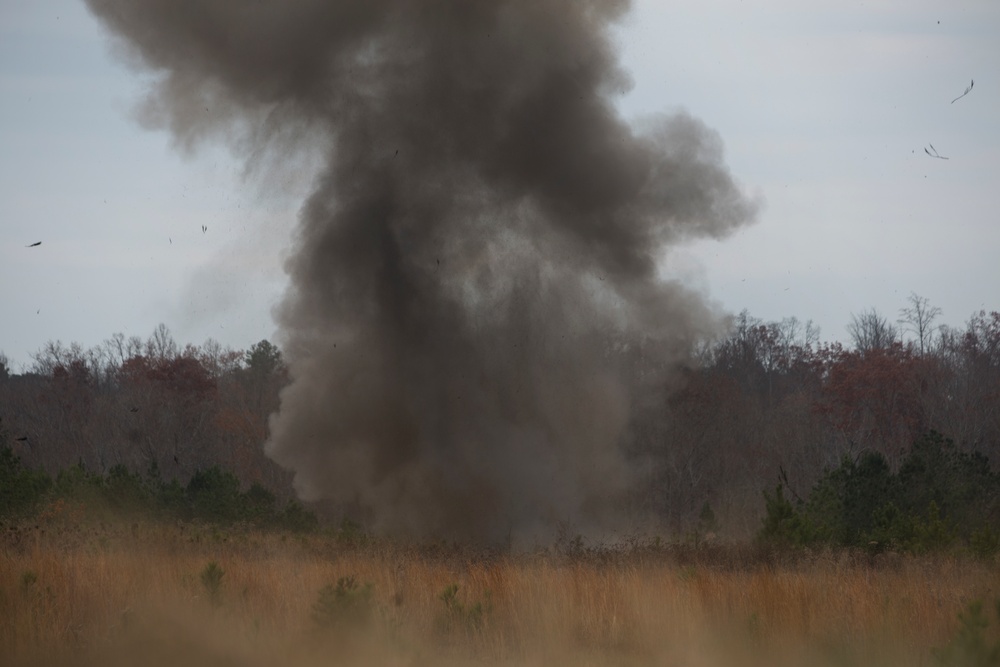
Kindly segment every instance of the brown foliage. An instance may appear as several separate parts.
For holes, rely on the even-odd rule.
[[[936,360],[919,356],[913,348],[894,343],[887,347],[875,348],[866,351],[837,348],[828,353],[822,394],[816,404],[817,410],[830,418],[832,424],[851,449],[871,449],[882,452],[892,464],[929,425],[925,414],[927,377],[935,371]]]
[[[635,478],[629,507],[654,530],[682,536],[697,528],[701,510],[708,502],[729,538],[755,535],[763,512],[762,489],[772,488],[781,474],[793,493],[805,493],[828,467],[864,450],[879,451],[894,465],[918,436],[931,428],[949,436],[960,449],[981,451],[995,462],[1000,455],[1000,312],[974,313],[963,329],[914,329],[921,340],[857,348],[820,343],[815,330],[792,319],[768,323],[741,313],[726,337],[703,346],[697,360],[675,382],[652,395],[631,427],[630,455]],[[44,466],[51,474],[80,461],[92,470],[105,471],[119,463],[142,474],[155,462],[163,476],[184,481],[197,469],[217,465],[235,472],[246,487],[256,481],[277,492],[281,502],[292,495],[289,475],[266,457],[261,449],[268,433],[268,416],[279,408],[279,391],[289,380],[278,349],[264,340],[245,352],[224,349],[215,342],[179,349],[163,326],[146,342],[117,335],[92,350],[50,342],[37,354],[34,372],[0,377],[1,432],[28,467]],[[921,321],[926,325],[934,309],[920,301],[927,314]]]

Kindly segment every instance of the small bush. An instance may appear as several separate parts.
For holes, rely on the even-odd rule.
[[[221,588],[224,571],[214,560],[207,564],[200,574],[200,579],[210,601],[214,606],[218,606],[221,602]]]
[[[987,459],[979,453],[968,453],[957,450],[953,442],[934,432],[930,432],[915,442],[895,473],[891,470],[884,456],[878,452],[866,451],[855,458],[845,457],[837,468],[827,471],[814,486],[805,501],[799,500],[794,505],[784,497],[782,485],[778,486],[773,496],[765,491],[766,515],[758,536],[761,541],[782,545],[824,544],[834,546],[864,548],[875,553],[889,549],[921,553],[949,550],[961,544],[970,552],[984,557],[998,551],[1000,539],[991,532],[1000,513],[1000,476],[992,472]]]
[[[86,502],[93,502],[99,500],[103,494],[105,483],[104,477],[99,474],[89,472],[81,462],[60,471],[56,477],[54,488],[56,495],[67,500],[76,500]]]
[[[932,500],[928,507],[926,519],[917,521],[915,528],[915,538],[910,550],[916,553],[923,553],[942,550],[952,544],[955,539],[955,533],[952,529],[941,517],[939,508],[936,502]]]
[[[34,512],[39,504],[52,485],[52,479],[42,471],[36,471],[24,469],[19,459],[9,447],[3,446],[0,450],[0,516],[9,516]]]
[[[933,652],[936,662],[946,667],[993,667],[1000,666],[1000,639],[987,637],[987,633],[990,623],[986,613],[984,612],[982,600],[974,600],[963,612],[959,612],[960,629],[948,645]],[[996,616],[1000,619],[1000,600],[995,605]]]
[[[986,559],[993,557],[1000,549],[1000,534],[993,530],[988,525],[979,530],[973,531],[970,537],[969,544],[969,552],[977,558]]]
[[[168,482],[161,479],[159,467],[154,461],[143,476],[120,464],[114,466],[105,474],[90,472],[81,462],[59,472],[54,482],[45,472],[24,469],[19,459],[8,446],[0,446],[0,518],[35,514],[44,500],[65,501],[97,511],[107,510],[149,513],[160,517],[186,520],[197,519],[223,525],[244,521],[258,526],[301,532],[312,532],[318,529],[319,521],[315,513],[293,500],[278,510],[274,493],[254,482],[246,492],[241,492],[239,480],[234,473],[216,466],[196,471],[185,487],[174,478]],[[366,538],[359,525],[345,519],[339,537],[359,546]],[[0,444],[5,435],[0,431]]]
[[[188,483],[186,492],[195,517],[207,520],[228,523],[240,519],[241,499],[239,479],[232,473],[223,470],[216,465],[207,469],[196,471]]]
[[[485,601],[478,601],[468,606],[462,604],[458,599],[457,593],[460,587],[456,584],[450,584],[437,596],[444,604],[446,611],[439,624],[441,629],[446,631],[458,628],[467,631],[473,631],[482,629],[485,618],[492,608],[490,591],[486,592]]]
[[[339,578],[335,586],[328,585],[321,589],[312,609],[312,620],[321,628],[332,628],[347,625],[360,625],[369,622],[372,610],[372,583],[359,586],[353,575]]]
[[[362,546],[368,541],[368,537],[365,533],[361,525],[347,517],[344,517],[336,533],[336,539],[339,544],[346,547],[358,547]]]
[[[36,572],[32,570],[27,570],[22,573],[21,580],[21,585],[24,590],[30,589],[38,580],[38,576]]]
[[[766,512],[762,528],[758,536],[761,541],[787,546],[796,546],[806,544],[811,541],[813,536],[811,527],[799,510],[784,495],[784,488],[780,483],[776,488],[773,496],[764,491]]]
[[[155,490],[156,503],[158,511],[169,516],[181,518],[190,518],[190,513],[188,499],[185,490],[176,479],[172,479],[167,483],[159,483]]]
[[[148,508],[151,502],[151,493],[143,479],[137,474],[130,472],[122,463],[114,466],[109,470],[104,487],[104,494],[109,504],[114,508],[137,510]]]
[[[297,532],[313,532],[318,528],[319,522],[317,516],[312,512],[306,509],[299,503],[293,500],[286,505],[282,513],[275,520],[276,526]]]
[[[255,481],[246,493],[243,494],[242,501],[243,508],[242,509],[243,518],[253,522],[261,522],[266,520],[274,515],[276,498],[274,494]]]

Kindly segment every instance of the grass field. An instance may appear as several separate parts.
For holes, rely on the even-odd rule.
[[[373,541],[351,543],[336,535],[300,535],[129,520],[98,521],[62,504],[30,524],[4,525],[0,562],[0,663],[15,665],[470,665],[675,665],[679,666],[934,665],[943,661],[933,653],[958,638],[967,644],[984,638],[991,647],[997,620],[991,606],[1000,592],[1000,570],[992,563],[942,556],[925,558],[841,553],[781,554],[748,547],[710,545],[697,548],[646,544],[588,550],[545,549],[517,554],[480,551],[453,545],[404,545]],[[974,600],[985,600],[989,626],[962,640],[959,614]]]

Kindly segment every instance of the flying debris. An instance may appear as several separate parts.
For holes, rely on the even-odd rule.
[[[925,152],[930,156],[935,158],[947,160],[951,158],[940,155],[936,149],[934,148],[932,144],[929,144],[930,149],[924,148]]]
[[[973,88],[974,84],[974,80],[970,80],[970,84],[965,90],[963,94],[959,96],[952,100],[952,105],[956,101],[969,94]]]
[[[30,248],[39,246],[43,243],[41,241],[30,244],[30,245],[24,247]]]

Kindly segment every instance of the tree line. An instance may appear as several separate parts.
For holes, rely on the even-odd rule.
[[[735,317],[727,335],[703,344],[679,388],[665,393],[662,401],[651,407],[634,455],[647,475],[638,499],[679,532],[697,523],[697,516],[707,501],[730,532],[747,537],[757,533],[763,510],[762,489],[772,490],[780,478],[788,492],[803,498],[826,473],[870,453],[882,458],[891,472],[900,469],[914,446],[932,431],[944,435],[959,452],[976,452],[994,465],[1000,456],[1000,312],[975,312],[961,328],[935,325],[941,311],[921,296],[911,295],[895,321],[871,309],[853,316],[847,328],[851,343],[823,342],[816,328],[792,318],[767,323],[744,311]]]
[[[762,541],[788,546],[823,545],[860,548],[876,553],[887,550],[921,553],[958,547],[980,557],[992,557],[1000,548],[1000,475],[994,472],[985,456],[978,452],[963,452],[956,449],[954,442],[931,430],[915,442],[896,470],[892,470],[882,453],[867,450],[856,458],[845,457],[839,466],[824,473],[805,498],[786,495],[786,479],[779,482],[772,494],[765,491],[766,513],[759,536]]]
[[[824,342],[815,327],[792,318],[768,322],[740,312],[725,335],[699,343],[676,380],[645,401],[630,430],[628,454],[640,476],[630,501],[637,514],[652,515],[676,535],[691,529],[710,507],[723,532],[738,538],[756,535],[769,508],[761,492],[772,493],[779,478],[786,498],[807,498],[815,485],[847,461],[867,465],[875,454],[893,475],[911,458],[914,445],[932,431],[943,435],[958,453],[977,453],[989,467],[1000,455],[1000,312],[974,312],[963,327],[936,326],[941,310],[913,294],[894,320],[870,309],[854,316],[848,326],[851,343]],[[103,476],[115,469],[144,474],[153,467],[162,478],[186,485],[198,473],[215,467],[231,472],[244,490],[255,484],[275,492],[279,505],[293,498],[290,475],[264,456],[268,415],[279,407],[278,391],[290,380],[278,348],[264,339],[244,352],[221,347],[217,342],[180,347],[162,324],[146,340],[117,334],[92,349],[49,342],[38,351],[28,372],[13,374],[0,359],[0,436],[26,469],[42,469],[52,476],[74,466]]]
[[[217,524],[231,524],[240,522],[262,528],[276,528],[301,532],[315,530],[319,522],[316,514],[294,499],[280,506],[274,494],[255,481],[246,491],[241,490],[241,483],[233,473],[216,466],[196,471],[183,486],[175,477],[168,481],[162,478],[155,463],[143,474],[131,471],[122,464],[116,464],[105,473],[89,471],[79,463],[62,470],[53,478],[45,470],[26,468],[10,447],[0,445],[0,521],[35,516],[46,502],[54,506],[66,502],[85,507],[93,515],[138,516],[187,521],[200,520]]]
[[[0,364],[0,430],[25,467],[45,469],[52,476],[74,465],[102,475],[116,466],[143,473],[153,467],[166,479],[188,480],[198,471],[218,466],[233,473],[246,487],[255,482],[275,491],[281,500],[292,499],[291,476],[264,455],[261,444],[266,440],[268,415],[278,408],[278,391],[289,381],[279,348],[264,339],[244,352],[225,348],[211,340],[200,346],[178,347],[166,326],[161,324],[146,341],[117,334],[91,349],[51,341],[33,355],[32,368],[23,374],[12,374]]]

